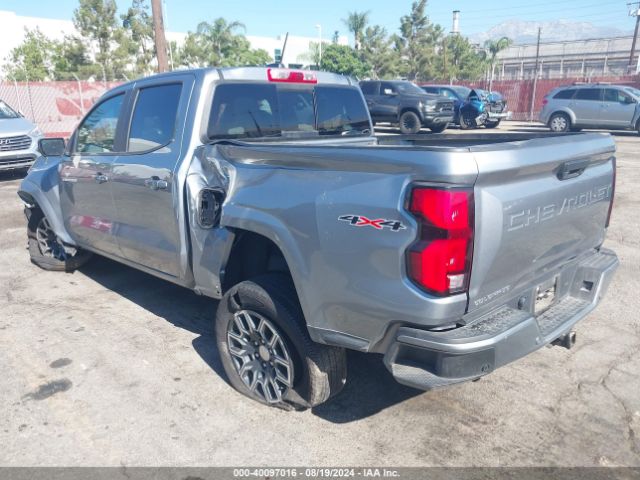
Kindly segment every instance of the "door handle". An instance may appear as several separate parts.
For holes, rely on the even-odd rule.
[[[106,182],[109,180],[108,176],[101,173],[98,173],[94,176],[96,183],[101,184]]]
[[[168,182],[164,180],[159,179],[159,178],[154,176],[144,181],[145,185],[146,186],[152,190],[166,190],[168,187]]]

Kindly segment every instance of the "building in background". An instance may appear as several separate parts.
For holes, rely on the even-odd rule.
[[[540,52],[538,66],[539,78],[566,78],[581,77],[587,79],[594,77],[615,76],[638,72],[638,56],[634,57],[631,72],[628,67],[630,53],[633,36],[566,41],[546,42],[540,44]],[[520,80],[533,78],[536,60],[536,44],[513,45],[499,53],[496,74],[497,80]]]

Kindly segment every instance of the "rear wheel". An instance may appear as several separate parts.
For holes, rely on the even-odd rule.
[[[65,271],[69,272],[78,268],[87,262],[92,254],[74,247],[64,246],[53,230],[49,221],[40,209],[34,209],[30,215],[27,228],[28,232],[28,248],[31,260],[34,264],[45,270],[54,271]]]
[[[561,133],[568,132],[571,127],[571,122],[569,116],[563,113],[555,113],[550,117],[549,122],[549,127],[552,132]]]
[[[315,343],[310,338],[292,281],[284,274],[268,274],[235,285],[222,297],[217,311],[215,328],[217,345],[223,366],[232,386],[241,393],[261,403],[289,410],[309,408],[321,404],[339,392],[343,387],[346,380],[346,354],[344,349]]]
[[[445,123],[441,124],[440,124],[429,127],[430,130],[434,133],[440,133],[444,131],[447,127],[447,124]]]
[[[414,134],[418,133],[421,127],[421,123],[420,119],[416,113],[412,111],[405,111],[400,117],[399,122],[399,126],[402,134]]]

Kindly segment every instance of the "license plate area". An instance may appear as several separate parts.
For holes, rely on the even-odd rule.
[[[536,287],[534,305],[534,314],[537,315],[543,312],[553,305],[556,297],[557,283],[558,277],[556,276]]]

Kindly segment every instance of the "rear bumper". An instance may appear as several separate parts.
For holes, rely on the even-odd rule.
[[[536,317],[530,312],[507,307],[502,307],[466,326],[444,332],[436,332],[404,327],[398,329],[393,342],[384,357],[385,364],[399,383],[426,390],[475,379],[487,374],[550,343],[573,329],[574,325],[592,311],[602,298],[619,263],[615,253],[603,249],[580,262],[569,293]]]

